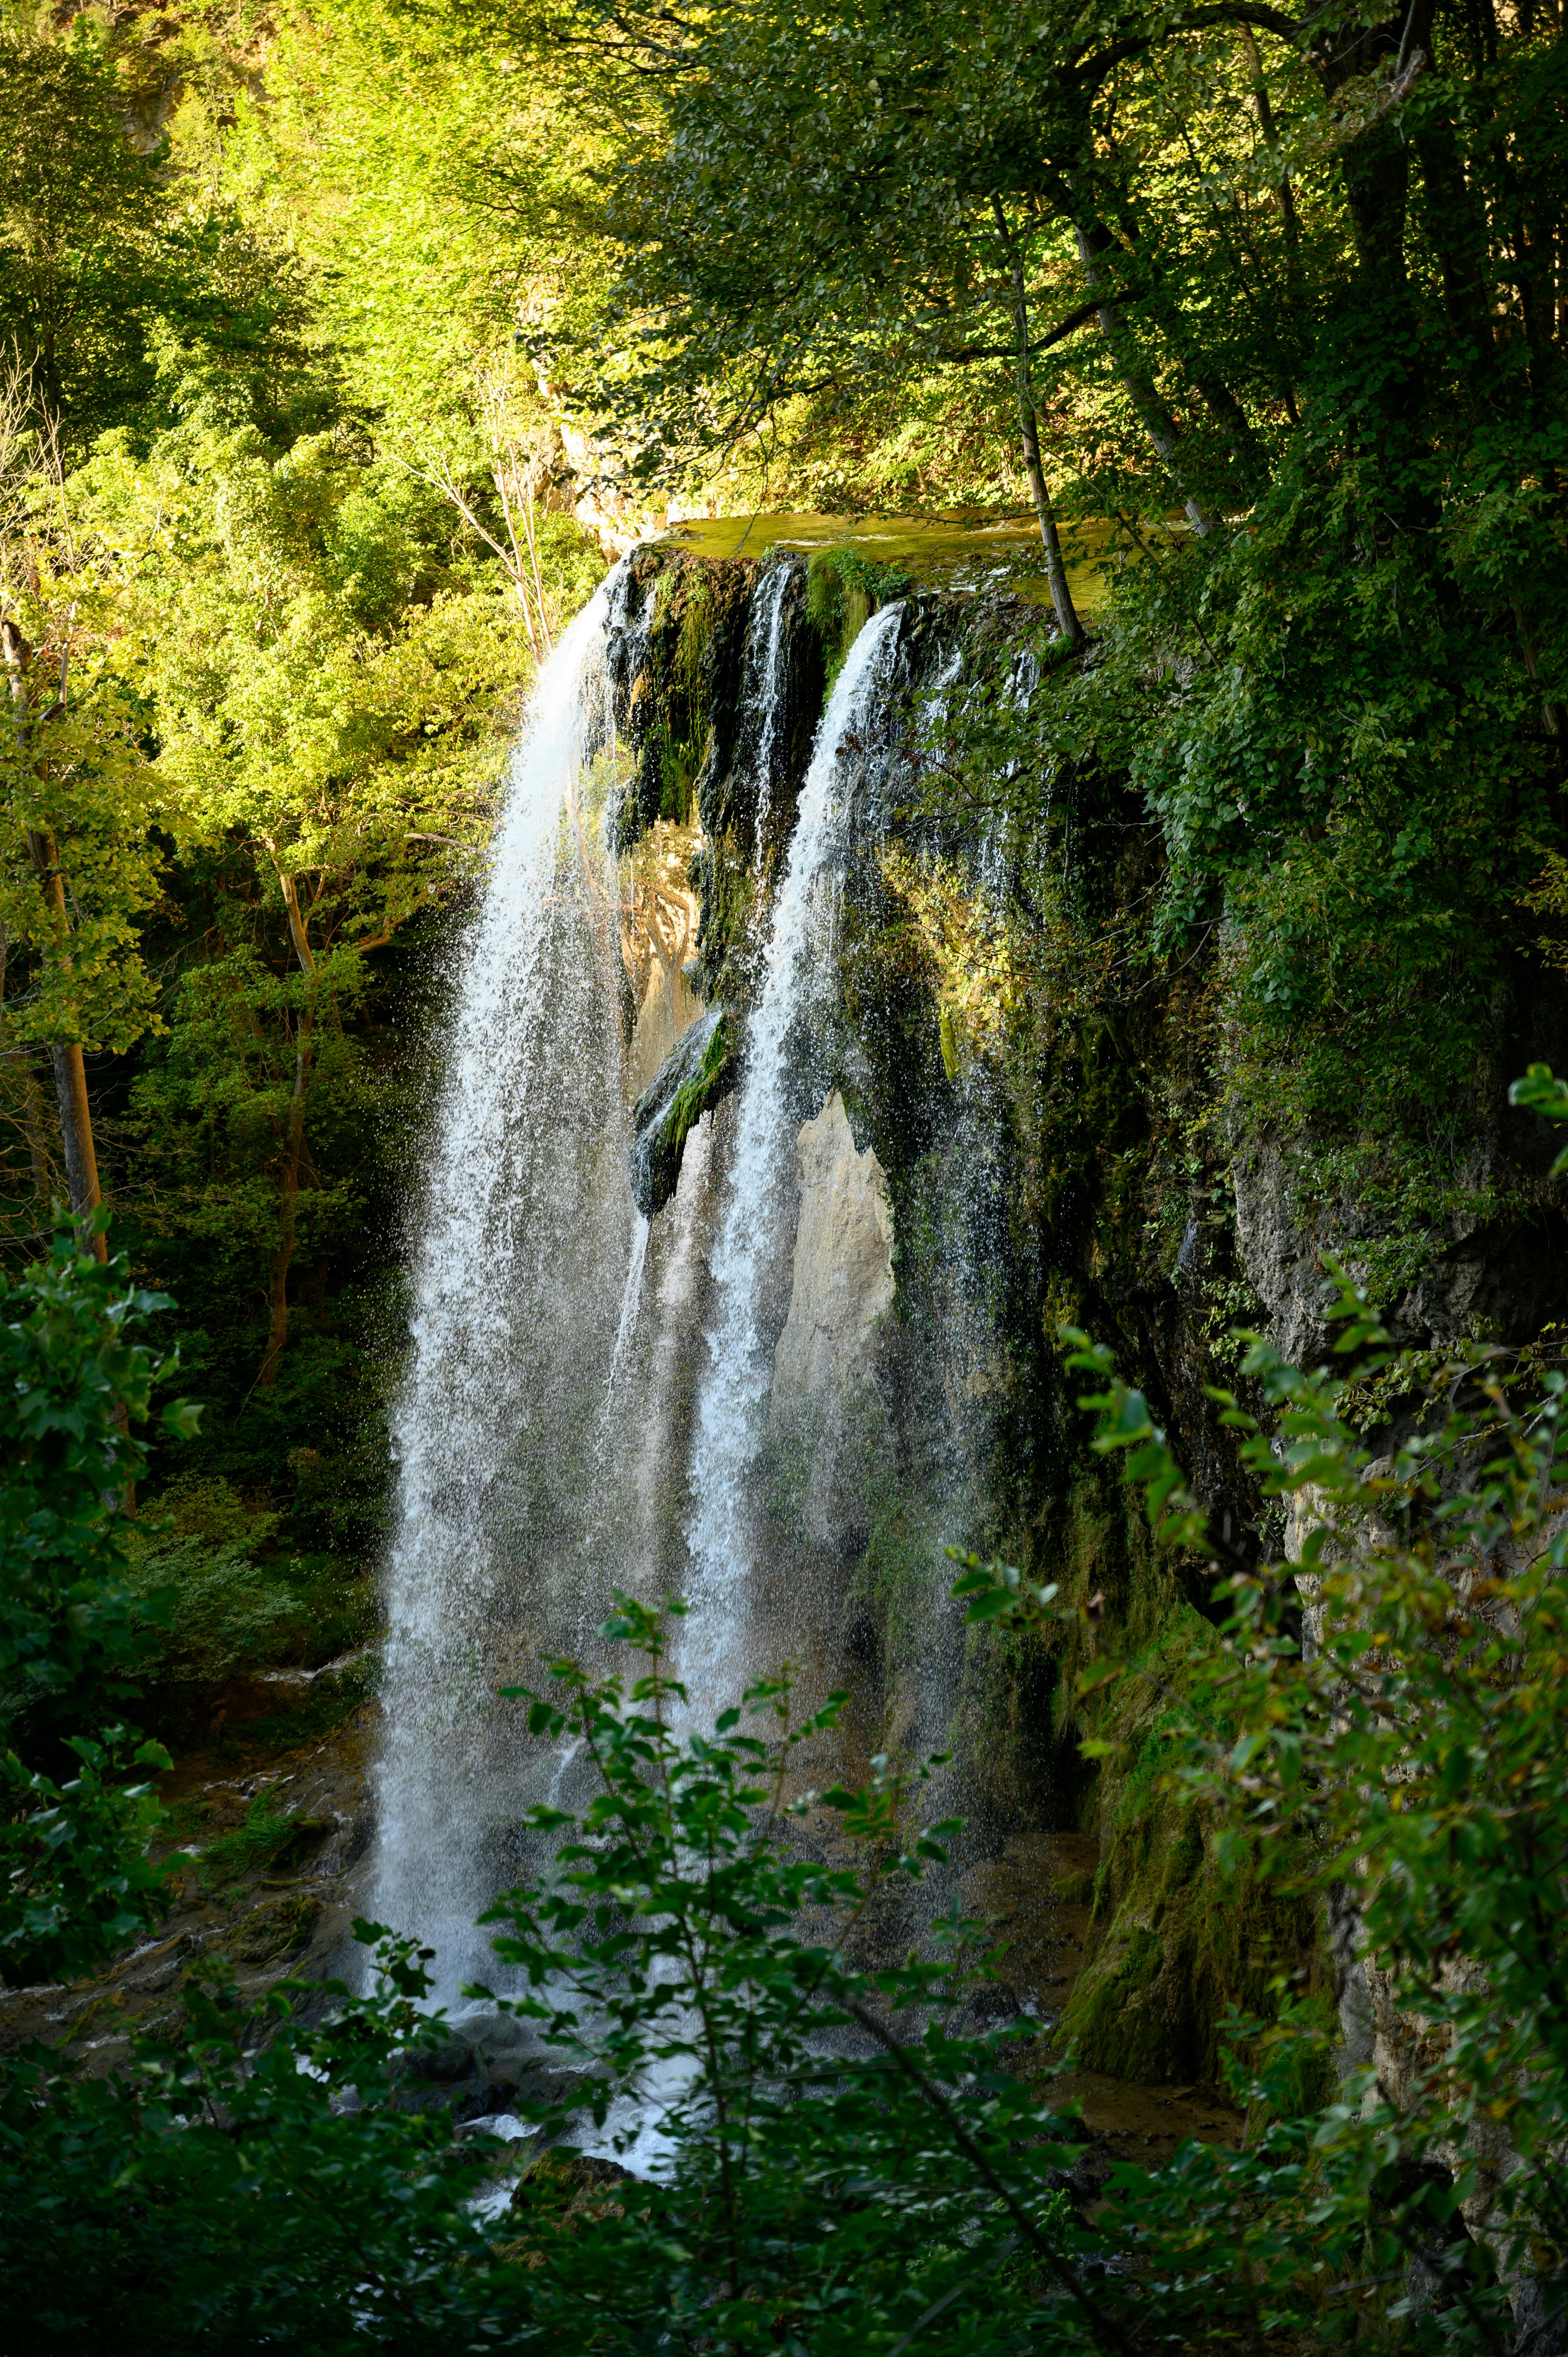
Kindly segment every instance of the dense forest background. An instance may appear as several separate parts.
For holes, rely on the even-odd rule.
[[[7,11],[3,60],[5,585],[38,717],[6,750],[0,1177],[6,1256],[34,1256],[68,1188],[48,1041],[82,1042],[102,1186],[141,1279],[170,1290],[185,1379],[210,1406],[169,1500],[177,1522],[142,1566],[149,1585],[179,1575],[186,1601],[166,1666],[207,1689],[254,1659],[325,1659],[362,1632],[388,1477],[383,1408],[401,1348],[397,1184],[418,1115],[419,1049],[453,928],[472,888],[535,659],[607,561],[570,513],[575,490],[526,343],[527,322],[581,285],[584,254],[486,208],[475,172],[499,141],[543,149],[564,201],[594,143],[564,130],[559,97],[418,48],[390,16]],[[54,923],[40,845],[52,846],[66,887],[64,925]],[[513,539],[521,501],[533,546]]]

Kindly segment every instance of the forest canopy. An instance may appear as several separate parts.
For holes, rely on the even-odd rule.
[[[1331,2084],[1320,1987],[1231,2023],[1243,2150],[1129,2172],[1092,2220],[1071,2123],[1010,2067],[979,1928],[954,1915],[938,1961],[877,1974],[826,1919],[914,1883],[951,1833],[918,1821],[919,1774],[818,1796],[843,1870],[791,1848],[789,1678],[677,1742],[659,1615],[622,1598],[600,1632],[636,1658],[596,1684],[570,1663],[514,1697],[537,1736],[589,1747],[606,1790],[491,1921],[583,2076],[542,2131],[672,2061],[691,2093],[677,2168],[644,2185],[544,2171],[499,2250],[472,2206],[492,2158],[405,2098],[440,2045],[410,1927],[363,1925],[371,1996],[247,2012],[220,1980],[194,1980],[174,2039],[121,2081],[0,2056],[6,2250],[30,2268],[38,2344],[96,2346],[132,2266],[139,2338],[115,2346],[827,2350],[1509,2345],[1562,2289],[1562,1373],[1541,1355],[1528,1397],[1476,1337],[1450,1359],[1402,1355],[1379,1320],[1453,1240],[1488,1223],[1526,1250],[1557,1173],[1495,1149],[1514,1102],[1561,1118],[1568,1101],[1542,1062],[1568,974],[1568,41],[1560,0],[0,0],[0,1269],[11,1446],[0,1481],[6,1979],[88,1972],[157,1928],[175,1857],[152,1863],[168,1752],[279,1663],[367,1686],[405,1336],[405,1220],[455,949],[480,887],[513,741],[548,653],[615,558],[674,513],[1020,516],[1038,533],[1032,603],[1009,607],[1010,662],[911,760],[919,817],[1024,847],[1050,888],[996,919],[1042,1135],[1073,1021],[1102,1074],[1069,1111],[1120,1156],[1125,1103],[1179,1139],[1183,1220],[1201,1218],[1239,1136],[1290,1141],[1294,1184],[1368,1211],[1338,1373],[1292,1368],[1255,1336],[1206,1390],[1274,1535],[1315,1498],[1319,1653],[1305,1655],[1295,1587],[1189,1498],[1154,1405],[1065,1329],[1089,1394],[1078,1469],[1127,1452],[1153,1530],[1138,1560],[1186,1548],[1198,1733],[1162,1722],[1159,1773],[1319,1922],[1348,1877],[1407,2011],[1444,2021],[1447,2057],[1402,2111],[1373,2074],[1313,2114]],[[1068,1610],[1055,1586],[976,1555],[957,1589],[970,1630],[1072,1651],[1078,1732],[1145,1663],[1093,1659],[1104,1595]],[[800,589],[819,654],[897,594],[842,545]],[[663,618],[683,665],[683,795],[702,734],[695,602]],[[1155,1006],[1186,1025],[1181,1075],[1138,1063]],[[226,1838],[253,1863],[295,1837],[257,1801]],[[1029,1347],[1058,1336],[1054,1265],[1038,1233]],[[1078,1221],[1084,1160],[1016,1178]],[[1357,1383],[1404,1405],[1374,1470]],[[1505,1567],[1456,1603],[1447,1545]],[[918,2061],[886,2029],[925,2007]]]

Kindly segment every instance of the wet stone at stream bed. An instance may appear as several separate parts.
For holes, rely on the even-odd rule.
[[[566,2102],[583,2087],[587,2074],[540,2045],[530,2027],[513,2016],[499,2012],[467,2015],[438,2041],[399,2057],[397,2107],[415,2111],[449,2109],[456,2123],[463,2125],[505,2112],[521,2100],[530,2104]]]

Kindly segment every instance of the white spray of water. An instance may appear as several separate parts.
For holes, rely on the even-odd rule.
[[[467,943],[450,1028],[413,1275],[413,1363],[392,1420],[399,1496],[390,1567],[374,1909],[380,1919],[435,1946],[443,1995],[489,1959],[474,1917],[508,1877],[507,1835],[526,1798],[518,1778],[550,1767],[524,1760],[513,1722],[492,1701],[510,1670],[523,1670],[545,1626],[558,1623],[575,1577],[572,1451],[635,1318],[639,1238],[627,1184],[619,1050],[596,953],[581,828],[581,778],[606,725],[604,643],[616,576],[575,619],[542,673],[511,770],[487,890]]]
[[[647,1217],[639,1213],[637,1220],[608,1381],[612,1392],[636,1329],[650,1224]]]
[[[708,1336],[710,1361],[701,1396],[692,1479],[690,1618],[682,1633],[682,1668],[698,1723],[712,1706],[736,1698],[726,1690],[744,1676],[744,1604],[738,1591],[747,1566],[746,1485],[757,1448],[762,1403],[772,1373],[758,1318],[758,1278],[776,1232],[791,1135],[786,1095],[790,1036],[811,985],[818,883],[842,836],[841,748],[867,724],[900,623],[902,608],[882,608],[860,631],[834,685],[802,787],[787,869],[775,903],[763,985],[748,1025],[746,1069],[739,1103],[727,1201],[711,1264],[718,1316]]]

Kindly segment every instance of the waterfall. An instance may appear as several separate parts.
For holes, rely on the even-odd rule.
[[[650,1230],[649,1219],[639,1211],[637,1219],[630,1260],[628,1264],[609,1376],[609,1385],[612,1392],[636,1329]]]
[[[747,707],[759,715],[758,740],[755,761],[757,789],[754,866],[759,877],[762,873],[767,827],[770,811],[778,719],[784,682],[784,605],[795,565],[787,559],[764,576],[749,618],[744,695]]]
[[[435,1949],[440,1997],[494,1970],[477,1917],[495,1893],[532,1870],[520,1823],[528,1807],[584,1770],[527,1738],[521,1706],[497,1698],[502,1685],[538,1682],[541,1652],[583,1651],[618,1583],[650,1596],[683,1585],[693,1609],[682,1635],[701,1715],[746,1683],[746,1494],[772,1361],[757,1282],[792,1235],[793,1057],[825,945],[823,887],[844,848],[846,780],[885,683],[901,609],[875,616],[851,649],[820,726],[775,904],[738,1103],[689,1133],[674,1200],[650,1222],[632,1200],[618,908],[604,823],[616,790],[610,679],[628,693],[637,657],[623,566],[575,619],[541,675],[510,776],[487,887],[461,955],[413,1262],[412,1360],[392,1422],[399,1482],[387,1583],[388,1620],[371,1913]],[[747,636],[745,680],[759,806],[765,811],[785,676],[786,564],[760,579]]]
[[[389,1577],[374,1913],[436,1947],[443,1994],[489,1962],[475,1915],[516,1871],[516,1820],[552,1763],[532,1754],[498,1686],[536,1674],[540,1647],[574,1642],[598,1617],[607,1578],[587,1560],[606,1458],[617,1446],[604,1412],[612,1370],[630,1340],[645,1235],[628,1187],[624,1053],[595,802],[607,785],[594,759],[607,733],[605,629],[620,582],[613,576],[574,621],[541,674],[510,773],[487,887],[461,961],[413,1266],[412,1363],[392,1420],[398,1483]]]
[[[771,1382],[771,1361],[757,1312],[765,1256],[778,1237],[794,1136],[786,1093],[791,1039],[810,993],[820,884],[839,846],[843,828],[842,774],[845,748],[865,729],[902,619],[901,606],[880,610],[864,626],[847,656],[822,717],[801,791],[787,867],[774,907],[762,987],[748,1024],[746,1065],[731,1159],[729,1190],[711,1265],[718,1313],[708,1336],[709,1363],[700,1399],[691,1481],[689,1620],[682,1633],[682,1667],[697,1717],[735,1699],[746,1679],[744,1580],[749,1566],[746,1488],[757,1444],[760,1406]]]

